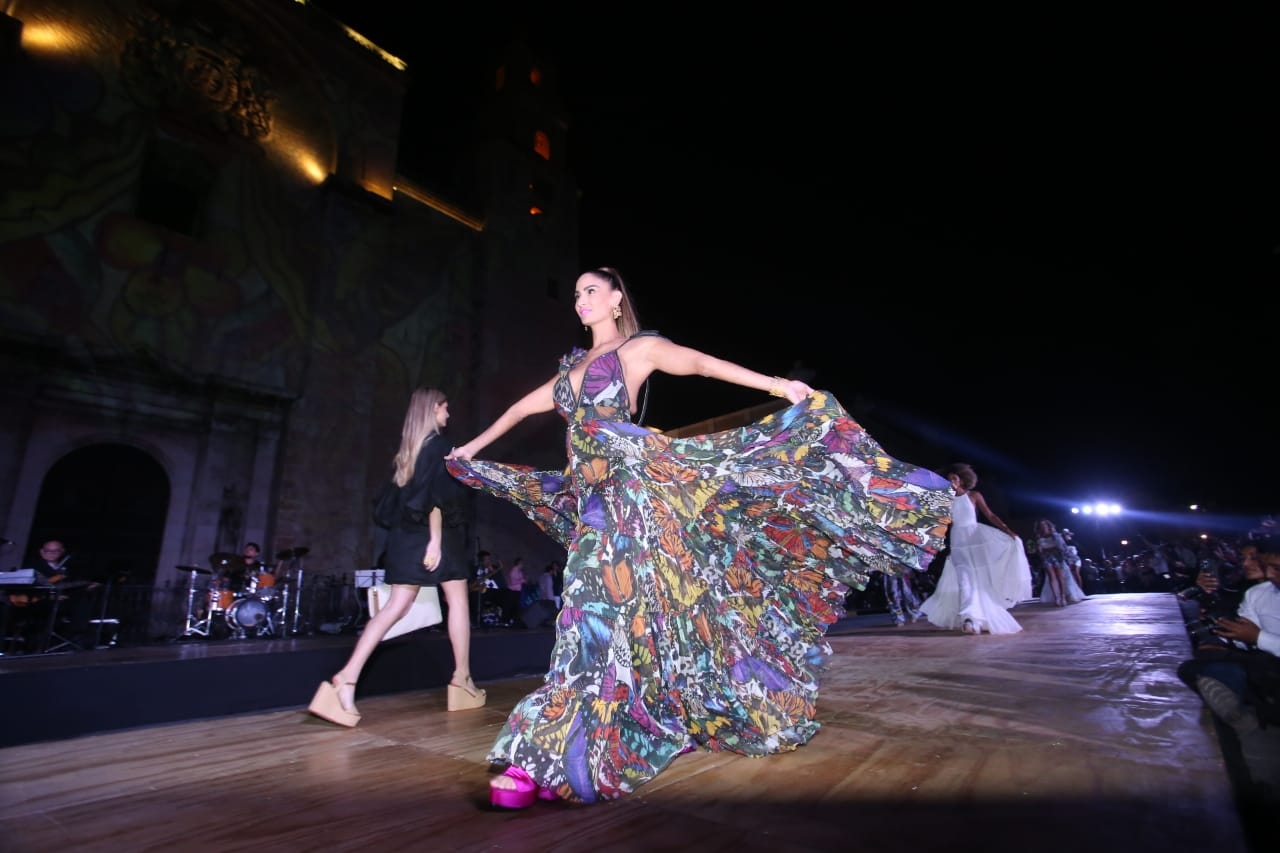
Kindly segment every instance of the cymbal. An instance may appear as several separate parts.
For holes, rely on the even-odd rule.
[[[299,547],[292,549],[288,549],[280,552],[276,555],[278,559],[282,560],[302,557],[309,553],[309,547]]]
[[[201,574],[211,574],[211,570],[197,566],[178,565],[174,567],[183,571],[193,572]]]
[[[210,563],[224,566],[236,562],[243,562],[243,555],[225,552],[218,552],[211,555],[208,559]]]

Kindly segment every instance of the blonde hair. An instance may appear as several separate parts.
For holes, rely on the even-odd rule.
[[[441,432],[435,411],[437,405],[448,400],[442,391],[432,388],[418,388],[412,393],[402,427],[400,446],[394,460],[394,481],[401,487],[407,485],[413,475],[417,457],[422,447]]]
[[[628,338],[639,332],[641,328],[636,310],[630,294],[621,275],[616,268],[609,267],[600,267],[588,272],[607,283],[613,289],[621,292],[622,298],[619,306],[621,310],[621,316],[615,319],[616,326],[621,335]]]

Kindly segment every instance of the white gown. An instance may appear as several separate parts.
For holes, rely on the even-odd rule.
[[[936,588],[922,606],[922,611],[932,624],[951,630],[961,630],[966,619],[972,619],[977,630],[997,634],[1021,632],[1021,626],[1007,610],[1013,606],[1032,597],[1030,568],[1021,539],[1009,536],[991,526],[979,523],[972,500],[965,494],[957,496],[953,503],[950,547]]]

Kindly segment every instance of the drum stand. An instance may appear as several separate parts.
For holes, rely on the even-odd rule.
[[[295,558],[295,567],[293,584],[294,594],[292,605],[292,614],[288,612],[287,603],[283,613],[284,623],[281,630],[284,635],[298,635],[300,631],[300,614],[301,592],[304,574],[302,563],[302,554],[298,554]]]
[[[263,624],[258,627],[257,632],[257,636],[261,638],[270,638],[274,639],[283,637],[285,633],[283,621],[278,627],[274,618],[272,608],[268,606]]]
[[[180,565],[175,568],[191,573],[188,591],[186,616],[184,629],[179,638],[194,636],[209,637],[212,618],[212,607],[206,607],[204,618],[198,620],[195,616],[195,605],[197,589],[196,584],[196,574],[211,574],[211,570],[193,566],[186,566]]]
[[[282,621],[280,628],[280,636],[298,635],[303,630],[300,614],[301,594],[304,575],[303,557],[310,552],[308,547],[299,547],[281,552],[277,555],[278,560],[291,560],[290,577],[285,586],[280,609]]]
[[[93,627],[94,633],[93,648],[102,649],[116,644],[119,626],[119,619],[108,618],[106,614],[112,591],[112,582],[108,580],[103,589],[101,596],[101,603],[97,617],[88,621]],[[113,627],[109,643],[105,647],[102,642],[104,625]]]

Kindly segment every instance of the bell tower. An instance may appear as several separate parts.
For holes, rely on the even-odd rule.
[[[559,357],[581,342],[581,327],[573,313],[573,287],[581,270],[579,255],[579,191],[566,160],[570,123],[556,89],[556,69],[520,36],[491,56],[485,92],[479,96],[468,155],[460,159],[470,164],[476,207],[483,219],[473,323],[473,375],[481,392],[474,395],[477,430],[492,422],[506,406],[553,376]],[[558,417],[531,419],[504,438],[503,457],[557,470],[564,465],[564,424]],[[501,545],[514,531],[528,528],[523,519],[503,516],[497,502],[485,501],[477,505],[477,534],[486,547],[521,553],[532,563],[563,558],[549,538],[533,530],[526,543]]]
[[[475,156],[487,230],[522,253],[522,267],[535,258],[523,253],[533,253],[541,262],[541,268],[550,275],[565,272],[577,276],[578,190],[567,166],[569,122],[556,90],[556,73],[552,64],[538,56],[523,38],[516,38],[491,66],[487,93],[479,110]],[[566,293],[552,294],[545,285],[542,290],[553,299]],[[572,277],[566,288],[571,296]]]
[[[580,271],[578,243],[579,188],[567,165],[569,122],[555,88],[555,68],[534,53],[524,38],[517,38],[491,62],[487,93],[480,99],[470,159],[473,163],[477,201],[484,220],[484,323],[508,326],[507,336],[522,340],[521,364],[532,364],[541,382],[556,360],[576,340],[572,303],[573,285]],[[507,359],[486,360],[484,364],[511,366]],[[531,339],[541,342],[533,354],[528,349]]]

